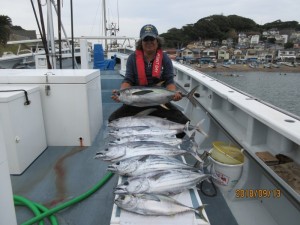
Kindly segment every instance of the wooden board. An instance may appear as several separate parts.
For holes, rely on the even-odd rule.
[[[294,162],[292,162],[288,163],[270,166],[274,171],[276,173],[289,185],[299,194],[300,194],[300,165]]]
[[[263,162],[269,166],[274,165],[275,165],[279,164],[279,160],[269,152],[267,151],[263,151],[265,152],[257,152],[255,153]]]

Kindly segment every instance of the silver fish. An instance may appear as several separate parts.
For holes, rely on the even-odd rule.
[[[208,137],[208,135],[202,130],[200,125],[203,121],[202,119],[193,130],[189,130],[189,122],[188,122],[184,125],[183,125],[178,129],[166,129],[157,127],[143,126],[124,127],[120,128],[113,128],[108,131],[108,134],[113,137],[118,138],[135,135],[150,135],[155,136],[159,135],[160,136],[169,135],[173,135],[178,134],[184,132],[188,137],[192,137],[196,130],[201,132],[204,136]]]
[[[208,178],[212,176],[201,172],[196,172],[188,170],[181,170],[175,169],[173,170],[165,171],[161,171],[145,174],[135,177],[131,177],[127,180],[115,188],[115,194],[145,194],[143,193],[152,194],[161,194],[172,195],[180,193],[185,190],[195,187],[199,183]]]
[[[209,136],[204,131],[201,126],[204,120],[201,120],[196,126],[190,125],[190,122],[185,123],[187,124],[182,124],[168,120],[167,119],[154,116],[150,116],[146,115],[147,116],[134,116],[122,117],[114,120],[108,123],[109,128],[110,127],[119,128],[136,127],[140,127],[144,126],[162,128],[160,129],[176,130],[178,133],[183,132],[187,133],[188,131],[193,129],[198,131],[204,135],[205,136]]]
[[[176,130],[171,130],[163,129],[155,127],[143,126],[139,126],[141,127],[130,127],[118,128],[109,130],[109,135],[114,137],[119,138],[127,136],[138,135],[153,135],[153,136],[157,135],[161,136],[166,135],[174,135],[178,133],[180,133]]]
[[[154,195],[142,194],[140,195],[122,195],[118,196],[115,200],[115,204],[121,208],[128,211],[139,214],[143,215],[152,216],[168,216],[186,212],[190,211],[194,212],[199,215],[200,218],[207,222],[209,222],[203,214],[203,210],[205,205],[200,206],[196,209],[185,205],[181,203],[170,197],[162,195]]]
[[[183,130],[184,124],[173,122],[164,118],[162,118],[155,116],[129,116],[125,117],[122,117],[114,120],[108,123],[108,126],[118,128],[127,127],[144,126],[148,126],[152,127],[152,126],[161,128],[166,129],[173,129],[177,130],[179,129]]]
[[[145,156],[141,158],[131,158],[109,165],[107,170],[112,172],[117,173],[120,175],[131,176],[138,176],[147,173],[157,171],[167,170],[174,169],[181,169],[198,170],[198,169],[179,160],[172,157],[149,155],[150,156]]]
[[[103,151],[97,152],[95,158],[101,158],[106,161],[117,162],[129,158],[139,156],[151,155],[172,156],[187,154],[193,155],[198,161],[202,162],[201,158],[200,158],[196,152],[196,149],[190,150],[184,150],[173,146],[158,142],[148,141],[140,141],[136,142],[130,142],[123,144],[118,145],[110,146]]]
[[[150,87],[138,86],[134,86],[129,88],[128,88],[117,91],[116,95],[117,94],[119,98],[119,100],[125,104],[139,107],[143,107],[159,105],[165,104],[169,102],[173,99],[175,93],[174,91],[170,91],[165,88],[161,87]],[[195,86],[187,95],[183,95],[183,97],[187,97],[191,102],[195,107],[196,105],[196,101],[193,97],[194,94],[198,86]]]
[[[115,138],[114,140],[109,141],[108,145],[112,145],[123,144],[127,142],[140,141],[154,141],[163,143],[168,144],[173,146],[177,146],[183,143],[183,139],[178,138],[174,135],[164,135],[160,136],[156,135],[151,135],[147,134],[145,135],[135,135]]]

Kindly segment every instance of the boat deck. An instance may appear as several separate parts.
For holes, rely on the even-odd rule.
[[[86,147],[73,146],[65,147],[48,147],[25,171],[22,175],[15,175],[11,176],[13,191],[14,195],[19,195],[41,204],[49,208],[53,208],[78,196],[86,192],[102,179],[105,174],[108,163],[101,160],[94,159],[96,152],[104,148],[107,136],[107,117],[120,105],[110,100],[111,90],[119,87],[122,78],[111,71],[101,72],[102,99],[103,107],[103,124],[92,146]],[[88,198],[61,211],[55,214],[58,220],[60,225],[80,225],[84,224],[91,225],[106,225],[110,224],[112,215],[114,195],[113,190],[118,181],[118,176],[114,175],[103,187]],[[234,225],[238,224],[231,212],[222,194],[218,191],[217,196],[213,197],[208,197],[199,191],[203,203],[207,205],[205,209],[211,224],[216,225],[221,223]],[[16,207],[16,211],[18,224],[21,224],[33,217],[33,214],[28,210],[21,207]],[[202,148],[208,148],[212,140],[207,140],[202,143]],[[203,188],[211,190],[211,184],[207,183]],[[188,163],[194,163],[193,159],[186,157]]]
[[[41,204],[51,209],[65,203],[86,192],[93,188],[107,173],[106,169],[108,164],[101,160],[94,159],[95,154],[100,150],[104,149],[107,139],[107,120],[109,115],[121,105],[112,101],[110,97],[112,89],[118,89],[123,78],[114,71],[101,71],[101,90],[103,109],[103,123],[92,145],[88,147],[73,146],[63,147],[49,147],[20,175],[11,175],[13,191],[14,195],[19,195]],[[283,224],[273,219],[273,215],[268,210],[269,205],[278,204],[278,199],[273,198],[267,199],[235,199],[233,196],[231,200],[220,192],[216,186],[217,195],[212,197],[206,196],[199,189],[198,193],[203,204],[206,204],[205,210],[211,225],[228,224],[234,225],[239,224],[252,225],[255,218],[257,224]],[[107,225],[111,224],[111,219],[113,215],[114,199],[113,189],[116,185],[118,181],[118,176],[114,175],[102,188],[86,199],[55,213],[60,225],[79,225],[84,224],[103,225]],[[204,128],[210,128],[210,137],[204,140],[198,137],[195,139],[201,142],[200,148],[207,150],[211,148],[211,143],[216,140],[220,140],[234,143],[234,141],[218,124],[215,120],[209,117],[201,107],[197,107],[197,110],[192,111],[192,125],[205,118]],[[261,187],[272,187],[269,181],[261,175],[263,173],[261,168],[248,157],[249,161],[245,169],[251,168],[251,174],[257,174],[248,178],[249,172],[242,176],[241,181],[242,185],[245,184],[245,178],[250,185],[240,186],[242,188],[246,187],[259,189],[260,186],[254,186],[253,184],[261,185]],[[22,224],[26,221],[34,217],[32,213],[23,207],[16,207],[16,211],[18,224]],[[202,188],[204,191],[213,194],[214,190],[212,184],[204,182]],[[196,162],[190,157],[185,157],[185,160],[192,165]],[[178,107],[183,108],[186,103],[183,99]],[[257,215],[254,219],[252,215]],[[248,213],[251,209],[251,215]]]

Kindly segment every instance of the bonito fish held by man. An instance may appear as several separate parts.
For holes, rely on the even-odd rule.
[[[180,149],[176,147],[166,144],[158,142],[146,141],[139,141],[137,142],[130,142],[118,145],[110,146],[106,149],[97,153],[96,154],[95,158],[100,158],[106,161],[117,162],[129,158],[138,156],[153,155],[170,156],[174,156],[186,154],[190,154],[194,156],[198,161],[202,162],[201,158],[198,155],[196,151],[198,149],[186,150]]]
[[[124,176],[139,176],[146,173],[157,171],[169,170],[174,169],[179,169],[196,170],[198,169],[181,161],[172,157],[149,155],[141,158],[131,158],[109,165],[107,170]]]
[[[131,177],[127,180],[115,188],[115,194],[145,194],[143,193],[152,194],[159,194],[174,195],[182,192],[187,189],[193,188],[199,183],[208,178],[212,176],[201,172],[196,172],[188,170],[183,170],[175,169],[173,170],[165,171],[161,171],[145,174],[135,177]]]
[[[181,203],[170,197],[162,195],[155,195],[141,194],[139,195],[122,195],[118,196],[115,200],[115,204],[121,208],[128,211],[139,214],[143,215],[152,216],[168,216],[191,211],[199,215],[200,218],[207,222],[207,220],[203,214],[204,204],[196,209],[185,205]]]
[[[145,107],[149,106],[162,105],[172,101],[173,98],[175,94],[175,92],[162,87],[150,87],[138,86],[134,86],[129,88],[128,88],[117,91],[117,93],[119,100],[125,104],[140,107]],[[190,100],[193,105],[196,105],[195,98],[194,100],[193,96],[198,86],[196,86],[186,95],[182,94],[183,97],[187,97]]]

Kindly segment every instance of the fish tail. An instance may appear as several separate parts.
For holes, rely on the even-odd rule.
[[[195,143],[195,139],[196,129],[194,129],[189,133],[191,134],[190,138],[190,142],[191,140],[194,144]]]
[[[206,204],[204,204],[195,209],[195,213],[202,219],[206,222],[208,222],[208,221],[205,216],[204,217],[203,211],[205,208]]]
[[[186,96],[192,104],[195,108],[197,103],[197,102],[195,98],[194,99],[194,94],[197,89],[199,85],[198,85],[192,89]]]
[[[191,149],[190,154],[194,156],[194,158],[198,160],[202,165],[203,161],[200,157],[198,153],[197,154],[198,145],[195,143],[192,147],[192,151]]]
[[[198,150],[198,145],[195,140],[195,138],[196,130],[194,129],[191,131],[187,131],[188,133],[187,135],[183,137],[183,142],[188,143],[189,145],[189,147],[187,148],[191,149],[195,146]]]
[[[207,138],[208,136],[208,134],[203,130],[202,125],[204,121],[204,119],[200,121],[200,123],[199,121],[195,127],[196,130],[202,134]]]
[[[146,109],[136,114],[135,116],[146,116],[157,110],[156,108],[148,108],[150,109]]]
[[[190,121],[188,121],[185,125],[183,129],[183,131],[189,138],[193,135],[192,134],[189,129],[190,127]]]

